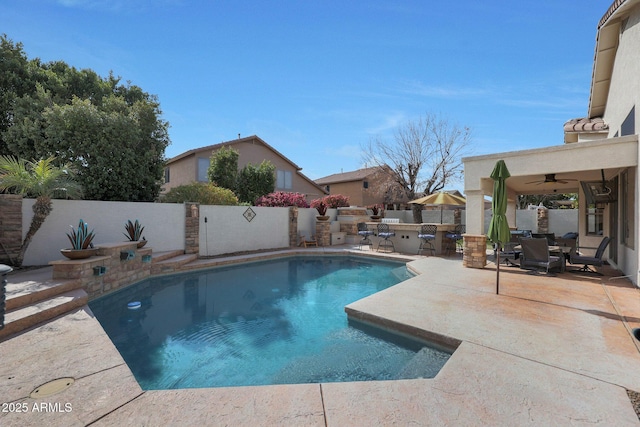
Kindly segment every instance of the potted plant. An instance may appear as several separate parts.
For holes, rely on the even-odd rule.
[[[126,233],[122,233],[130,240],[128,241],[137,242],[137,248],[142,248],[147,242],[144,236],[142,236],[142,232],[144,228],[136,218],[135,223],[130,220],[128,220],[125,226]]]
[[[81,259],[88,258],[96,253],[96,249],[93,248],[92,242],[95,236],[94,230],[89,231],[87,222],[86,223],[80,218],[78,226],[75,230],[73,226],[71,226],[71,232],[66,234],[72,246],[70,249],[62,249],[61,252],[64,256],[70,259]]]
[[[311,206],[312,207],[316,209],[319,215],[319,216],[315,217],[320,221],[327,221],[330,217],[326,215],[327,209],[327,204],[321,199],[317,199],[312,201]]]
[[[376,204],[369,207],[372,211],[371,219],[375,221],[378,220],[380,220],[381,216],[380,212],[381,210],[381,206]]]

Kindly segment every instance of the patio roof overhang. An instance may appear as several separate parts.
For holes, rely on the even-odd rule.
[[[488,195],[492,194],[493,182],[489,176],[497,160],[504,159],[512,176],[507,181],[507,186],[511,199],[514,195],[566,193],[578,192],[580,181],[602,181],[602,170],[607,181],[625,168],[638,166],[638,134],[623,137],[584,142],[527,150],[500,153],[464,158],[465,178],[465,193],[478,192]],[[540,183],[547,174],[555,174],[556,180],[565,182]]]

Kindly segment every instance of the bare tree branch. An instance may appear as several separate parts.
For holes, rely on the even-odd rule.
[[[442,189],[454,179],[462,176],[463,170],[462,157],[467,154],[471,141],[471,130],[449,122],[446,118],[427,113],[424,117],[404,123],[395,130],[392,142],[376,137],[363,147],[363,160],[367,164],[380,166],[402,191],[408,200],[415,199],[417,193],[431,194]],[[413,206],[414,222],[421,222],[421,205]]]

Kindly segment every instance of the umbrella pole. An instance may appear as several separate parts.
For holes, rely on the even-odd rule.
[[[498,245],[498,250],[497,248],[495,258],[496,260],[496,268],[497,273],[496,282],[496,294],[499,295],[499,278],[500,268],[499,247]]]

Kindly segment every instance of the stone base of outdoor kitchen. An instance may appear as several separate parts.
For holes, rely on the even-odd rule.
[[[59,260],[49,262],[53,267],[53,279],[78,279],[91,300],[92,299],[148,277],[150,277],[152,248],[137,248],[137,242],[119,242],[102,244],[97,249],[97,255],[82,260]]]

